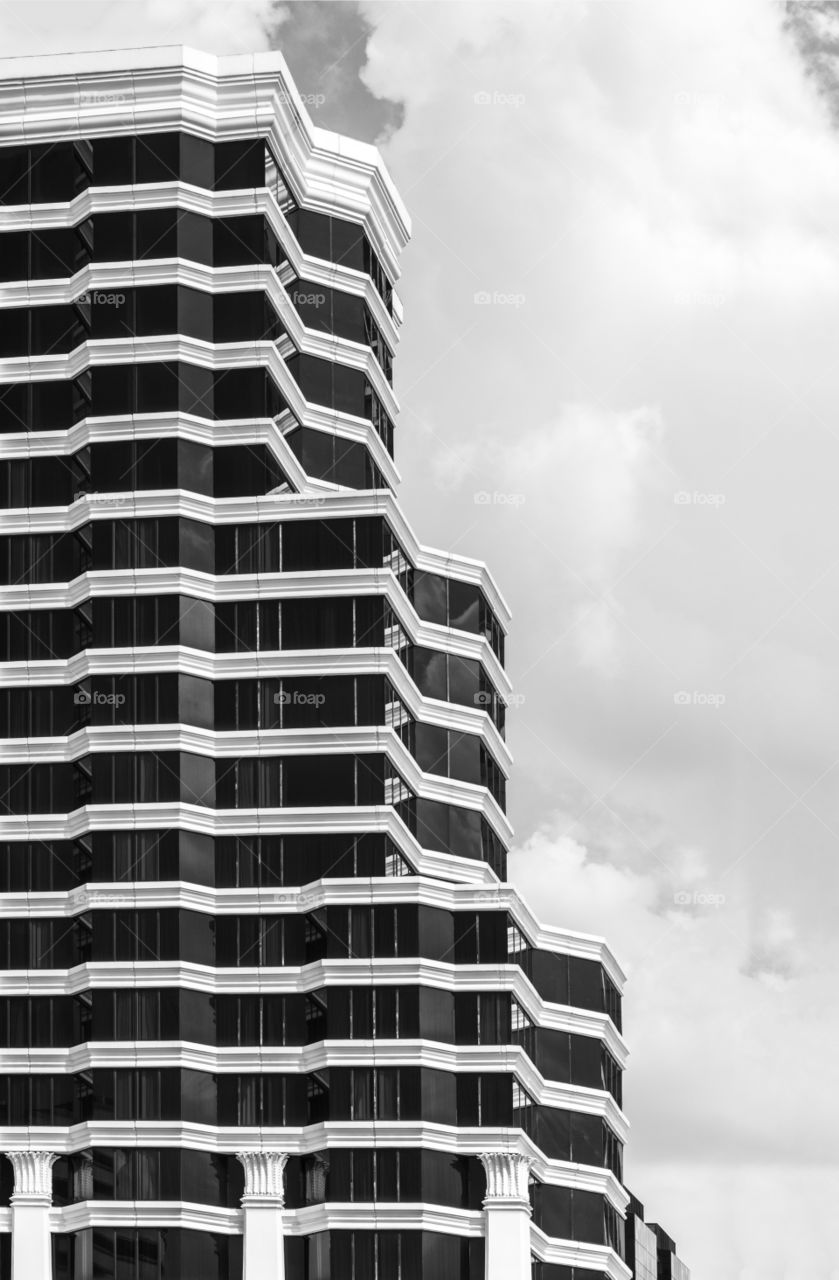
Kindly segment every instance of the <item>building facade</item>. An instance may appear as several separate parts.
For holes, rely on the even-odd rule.
[[[4,728],[0,784],[0,1276],[20,1280],[502,1280],[626,1280],[624,1234],[621,970],[603,941],[542,926],[507,881],[505,603],[483,565],[421,546],[396,500],[392,366],[399,335],[398,258],[410,232],[405,211],[375,149],[311,126],[280,54],[217,58],[176,48],[0,61],[0,702]]]
[[[625,1240],[625,1260],[631,1271],[634,1280],[690,1280],[690,1271],[677,1255],[675,1242],[658,1224],[645,1222],[645,1212],[643,1204],[630,1192],[626,1215]]]

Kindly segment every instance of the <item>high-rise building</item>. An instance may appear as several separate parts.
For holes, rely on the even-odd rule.
[[[622,972],[604,941],[543,926],[506,880],[505,602],[484,565],[421,545],[396,500],[392,363],[399,333],[398,258],[409,233],[407,214],[375,149],[312,126],[279,54],[217,58],[172,47],[0,61],[0,707],[4,724],[0,782],[0,1277],[24,1280],[472,1280],[625,1280],[621,1008]]]

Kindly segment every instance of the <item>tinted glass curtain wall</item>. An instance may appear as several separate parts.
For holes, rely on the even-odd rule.
[[[392,379],[402,311],[395,288],[409,218],[376,151],[311,129],[279,54],[229,59],[169,49],[0,63],[0,832],[0,1275],[20,1280],[173,1280],[427,1280],[483,1280],[506,1257],[504,1280],[530,1274],[531,1253],[555,1275],[623,1273],[621,970],[603,942],[543,927],[507,881],[505,603],[485,567],[420,545],[399,507],[393,455],[399,431]]]

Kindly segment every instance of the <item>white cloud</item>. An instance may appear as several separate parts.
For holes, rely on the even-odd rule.
[[[445,492],[458,490],[485,502],[490,548],[494,534],[504,535],[496,517],[509,513],[524,528],[533,548],[528,579],[536,592],[544,556],[556,561],[580,663],[595,670],[614,672],[619,662],[621,606],[609,590],[622,565],[630,562],[642,534],[652,529],[651,503],[662,509],[662,499],[672,501],[673,482],[658,453],[664,430],[659,411],[646,407],[620,412],[589,404],[562,405],[554,422],[487,439],[480,443],[460,441],[451,449],[443,445],[433,463],[435,479]]]
[[[655,862],[643,873],[612,855],[595,856],[580,837],[581,825],[557,814],[512,856],[511,875],[545,921],[607,936],[628,970],[623,1026],[631,1051],[625,1098],[633,1129],[628,1150],[627,1179],[651,1213],[681,1242],[698,1280],[705,1276],[739,1280],[748,1275],[804,1280],[809,1267],[825,1261],[825,1241],[811,1223],[803,1242],[797,1234],[806,1226],[808,1195],[827,1203],[820,1167],[831,1160],[839,1137],[839,1116],[835,1103],[828,1103],[825,1072],[832,1054],[833,1029],[811,1013],[832,998],[833,978],[815,966],[796,976],[787,963],[798,944],[793,925],[784,911],[756,912],[742,881],[721,894],[714,878],[700,879],[705,854],[695,849],[675,855],[673,875]],[[752,1189],[759,1184],[779,1208],[787,1186],[792,1187],[787,1232],[753,1235],[760,1214]],[[734,1195],[741,1213],[732,1217],[726,1204]],[[826,1102],[814,1124],[813,1107],[816,1097]]]
[[[687,6],[635,0],[629,5],[366,5],[374,29],[366,80],[374,91],[404,101],[405,119],[386,151],[414,218],[415,240],[405,259],[406,322],[397,389],[405,407],[398,449],[408,509],[423,539],[487,558],[514,610],[509,669],[525,704],[509,718],[517,769],[509,794],[525,848],[513,861],[515,875],[553,921],[608,935],[632,971],[628,1002],[630,1171],[651,1212],[678,1237],[697,1280],[799,1280],[831,1272],[832,1226],[819,1170],[836,1146],[837,1115],[826,1079],[839,1031],[831,976],[839,966],[832,905],[839,891],[836,703],[839,621],[835,477],[839,469],[839,376],[831,345],[839,323],[839,136],[782,23],[782,10],[757,0]],[[474,490],[523,493],[521,506],[473,505]],[[523,296],[521,306],[474,306],[476,291]],[[725,499],[673,505],[675,490]],[[429,468],[444,478],[433,507],[427,502]],[[693,903],[693,894],[725,896],[718,908]],[[676,691],[690,691],[690,705],[673,706]]]
[[[221,55],[255,51],[269,47],[269,32],[283,21],[283,6],[273,4],[271,0],[235,0],[231,3],[221,3],[216,0],[132,0],[132,4],[104,4],[97,0],[44,0],[37,4],[11,0],[0,10],[0,36],[4,57],[27,54],[156,45],[183,44]]]

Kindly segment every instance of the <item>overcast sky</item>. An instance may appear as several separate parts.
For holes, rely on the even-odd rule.
[[[839,511],[839,139],[834,122],[832,5],[797,6],[791,29],[780,5],[752,0],[526,4],[242,4],[173,0],[77,4],[0,4],[3,53],[187,41],[216,53],[282,47],[320,122],[379,142],[414,219],[400,287],[406,314],[395,385],[403,407],[396,435],[403,499],[420,540],[488,560],[515,614],[508,661],[518,700],[509,733],[517,764],[509,798],[519,840],[511,871],[543,919],[607,935],[630,974],[624,1025],[632,1053],[625,1096],[632,1125],[627,1182],[677,1240],[696,1280],[839,1280],[835,1239],[839,1136],[836,906],[839,886]]]

